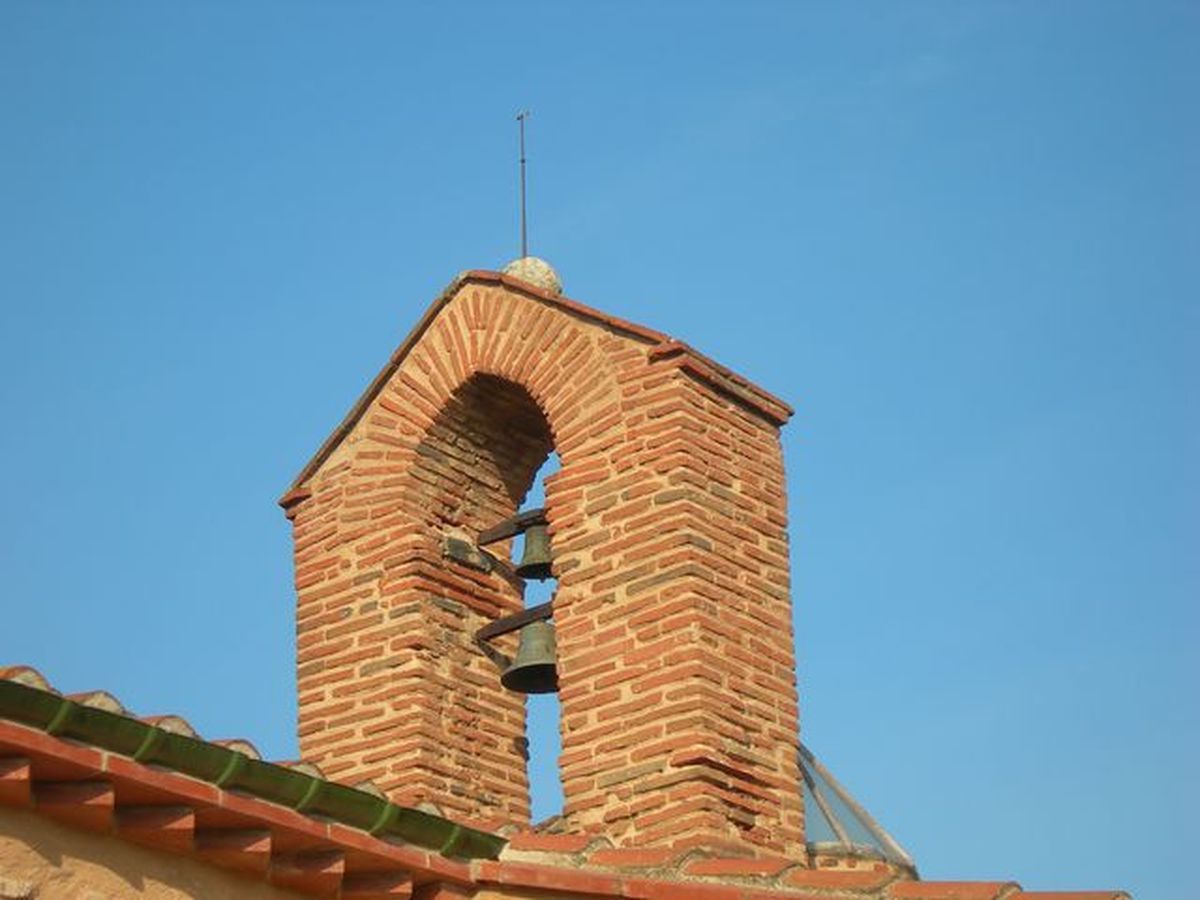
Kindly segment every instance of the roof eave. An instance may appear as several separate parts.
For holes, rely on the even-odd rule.
[[[29,745],[40,732],[58,741],[65,738],[128,758],[137,771],[146,766],[160,766],[205,782],[222,791],[234,790],[278,805],[306,817],[314,814],[381,838],[393,837],[450,857],[495,859],[507,840],[419,810],[399,806],[365,791],[316,777],[294,768],[256,759],[230,747],[159,727],[151,722],[82,703],[47,689],[0,677],[0,718],[30,730]]]

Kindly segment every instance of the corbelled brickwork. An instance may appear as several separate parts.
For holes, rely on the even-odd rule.
[[[568,830],[607,836],[616,846],[702,847],[736,854],[804,856],[783,469],[778,430],[791,411],[774,398],[662,334],[608,317],[507,276],[478,272],[459,278],[437,302],[282,501],[294,523],[302,754],[340,781],[374,780],[399,803],[432,802],[448,814],[494,822],[528,822],[523,696],[502,689],[496,668],[471,640],[479,626],[522,608],[519,585],[446,557],[446,539],[474,540],[482,529],[516,512],[546,454],[557,450],[562,469],[546,481],[546,504],[553,537],[563,746],[564,824]]]

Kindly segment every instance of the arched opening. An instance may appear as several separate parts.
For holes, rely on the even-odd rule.
[[[521,385],[492,375],[478,374],[467,380],[439,413],[419,446],[413,474],[425,507],[425,515],[440,543],[451,537],[473,542],[478,535],[519,512],[546,506],[544,479],[561,468],[547,419],[533,398]],[[431,709],[451,735],[458,717],[476,731],[472,740],[451,740],[439,752],[450,761],[467,769],[483,762],[470,754],[486,748],[490,757],[514,750],[527,778],[530,822],[539,822],[562,814],[563,791],[558,764],[561,746],[558,694],[526,694],[502,688],[503,656],[514,658],[519,634],[512,632],[487,641],[502,657],[478,656],[476,662],[486,674],[488,685],[458,683],[449,693],[472,705],[478,691],[493,692],[502,716],[484,728],[460,710],[437,707]],[[471,595],[474,611],[493,621],[552,600],[556,585],[555,579],[489,580],[464,570],[461,562],[442,567],[446,585],[463,591],[449,596]],[[524,555],[524,533],[484,545],[485,551],[518,564]]]
[[[478,530],[512,514],[520,504],[539,465],[554,448],[546,417],[526,390],[516,383],[491,375],[477,374],[464,383],[437,416],[417,449],[417,478],[429,488],[425,493],[434,520],[449,526]]]
[[[479,628],[520,611],[524,588],[515,576],[496,573],[486,562],[488,555],[504,559],[512,550],[510,537],[487,545],[483,554],[475,542],[483,532],[515,514],[554,445],[548,421],[532,396],[519,384],[492,375],[476,374],[463,383],[440,409],[416,447],[412,463],[397,480],[395,498],[411,505],[421,527],[397,527],[394,555],[404,561],[388,569],[380,587],[385,597],[398,584],[397,595],[414,600],[399,607],[411,611],[411,632],[395,643],[412,642],[413,650],[402,659],[421,676],[406,680],[415,690],[392,701],[393,711],[429,723],[414,754],[422,761],[402,768],[406,775],[427,764],[429,782],[437,784],[447,769],[464,773],[448,797],[440,790],[423,789],[449,810],[472,816],[501,814],[519,822],[528,818],[526,696],[502,686],[499,659],[516,653],[517,633],[503,634],[488,644],[500,657],[484,652],[477,642]],[[420,405],[424,397],[415,391],[406,399]],[[408,799],[422,800],[414,783]]]
[[[528,771],[532,823],[539,823],[562,814],[564,799],[561,776],[558,762],[561,751],[560,706],[557,693],[527,695],[526,735],[528,742]],[[559,470],[562,462],[553,450],[534,475],[529,490],[521,504],[522,508],[545,507],[545,479]],[[549,578],[542,581],[530,580],[525,583],[524,603],[526,608],[551,601],[557,586],[557,579]],[[514,539],[513,560],[520,561],[524,550],[524,535]]]

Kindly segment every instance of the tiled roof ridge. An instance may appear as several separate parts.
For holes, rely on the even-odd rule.
[[[920,881],[891,864],[873,859],[849,868],[816,866],[780,857],[724,857],[693,849],[614,847],[608,839],[577,835],[552,835],[524,832],[513,835],[498,861],[479,861],[473,865],[478,883],[561,891],[581,896],[644,898],[651,900],[783,900],[787,898],[859,900],[1099,900],[1130,900],[1124,891],[1026,892],[1014,881]]]
[[[428,812],[392,804],[374,785],[350,786],[325,779],[319,768],[305,761],[277,763],[265,761],[251,742],[240,738],[206,741],[180,716],[136,717],[108,692],[94,691],[63,695],[33,666],[17,665],[0,668],[0,718],[59,739],[65,738],[128,758],[135,765],[168,768],[224,791],[233,790],[285,808],[303,817],[338,823],[375,836],[400,839],[444,855],[465,858],[496,858],[506,839]],[[0,759],[6,754],[0,745]]]
[[[650,355],[652,360],[674,360],[681,370],[741,404],[750,408],[777,425],[783,425],[794,412],[789,404],[732,370],[667,334],[609,314],[511,275],[485,269],[472,269],[459,273],[435,299],[376,376],[354,403],[348,413],[301,470],[278,503],[286,509],[305,495],[304,485],[353,427],[442,309],[469,282],[500,284],[575,316],[596,322],[652,345]]]
[[[64,694],[53,686],[37,668],[24,664],[16,664],[0,667],[0,681],[9,681],[69,700],[82,706],[97,709],[139,721],[150,726],[240,752],[255,760],[262,760],[263,756],[251,740],[241,737],[217,739],[204,739],[186,718],[174,713],[139,716],[128,709],[114,694],[102,689],[83,691]],[[295,766],[303,761],[274,761],[274,765]]]
[[[881,900],[1129,900],[1125,891],[1026,892],[1014,881],[921,881],[913,870],[893,861],[871,858],[826,863],[814,858],[804,861],[776,856],[724,856],[711,850],[664,847],[617,847],[605,836],[547,833],[534,830],[513,833],[498,861],[476,863],[477,877],[485,883],[577,891],[601,896],[699,900],[759,900],[830,897]]]
[[[601,879],[597,884],[621,878],[633,878],[639,883],[662,882],[705,891],[725,891],[711,895],[716,900],[726,896],[744,896],[739,892],[748,887],[756,888],[761,896],[783,897],[825,890],[875,897],[883,887],[902,879],[911,879],[913,875],[902,867],[884,861],[872,859],[851,862],[845,869],[812,868],[811,862],[773,855],[737,856],[693,848],[667,847],[619,847],[603,836],[572,834],[550,834],[529,831],[512,834],[498,862],[484,864],[479,868],[483,876],[506,884],[522,874],[537,881],[549,878],[544,869],[567,869]],[[512,871],[505,877],[505,866]]]
[[[326,895],[340,890],[343,897],[402,895],[414,881],[458,885],[464,896],[489,885],[569,892],[577,897],[602,896],[649,900],[779,900],[790,897],[870,898],[874,900],[1129,900],[1124,892],[1025,892],[1014,882],[944,882],[911,880],[911,875],[884,861],[864,860],[833,868],[780,857],[725,857],[691,849],[616,847],[605,837],[518,831],[509,841],[418,811],[392,805],[370,792],[324,781],[312,774],[255,759],[235,748],[245,741],[205,742],[180,717],[133,718],[111,693],[92,691],[64,697],[32,666],[0,667],[0,805],[31,809],[75,827],[108,833],[160,850],[192,854],[208,864],[235,869],[302,892]],[[222,775],[249,767],[257,776],[208,777],[193,765],[170,771],[181,760],[179,746],[212,748],[206,764],[222,763]],[[386,827],[367,828],[361,814],[373,803],[390,810]],[[120,798],[131,786],[160,799],[152,806],[123,804]],[[233,829],[205,827],[206,812],[232,816],[244,825]],[[324,789],[369,802],[357,808],[319,798]],[[291,846],[299,837],[307,848],[302,852],[273,850],[277,833]],[[137,750],[164,741],[178,746],[139,757]],[[283,780],[269,789],[263,789],[270,774]],[[309,802],[289,801],[299,787]],[[171,732],[159,726],[173,721]]]

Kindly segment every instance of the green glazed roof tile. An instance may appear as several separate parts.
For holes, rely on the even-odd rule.
[[[155,725],[132,716],[77,702],[37,685],[46,683],[35,671],[22,667],[0,670],[0,717],[42,730],[47,733],[80,741],[151,764],[167,767],[225,789],[234,789],[290,808],[307,815],[316,814],[384,838],[397,839],[456,858],[497,858],[507,840],[415,809],[399,806],[365,791],[328,781],[292,768],[255,759],[242,752]],[[12,680],[10,672],[18,672],[21,681]]]

